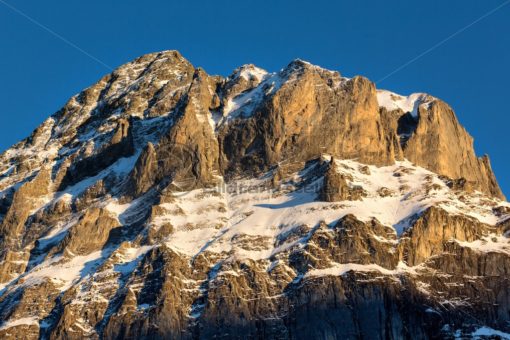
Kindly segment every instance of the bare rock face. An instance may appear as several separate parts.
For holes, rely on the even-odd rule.
[[[41,197],[47,194],[51,189],[50,169],[47,167],[40,170],[33,179],[27,181],[16,191],[13,197],[12,202],[0,226],[1,237],[0,242],[1,249],[0,256],[3,260],[0,264],[0,281],[6,281],[20,273],[22,273],[26,266],[25,262],[28,257],[26,250],[22,248],[22,244],[23,234],[26,230],[25,224],[31,214],[32,210],[40,204]]]
[[[449,240],[454,239],[463,242],[472,242],[490,234],[497,232],[496,228],[480,223],[474,219],[461,216],[450,215],[445,211],[432,206],[420,216],[409,230],[406,231],[403,236],[405,240],[401,242],[400,247],[401,255],[407,264],[412,265],[417,265],[428,259],[445,251],[445,245]]]
[[[22,185],[15,193],[11,204],[2,224],[2,243],[7,246],[16,244],[18,236],[22,233],[25,222],[30,214],[30,212],[37,204],[37,199],[49,192],[51,183],[50,172],[48,168],[41,170],[35,177]]]
[[[109,212],[103,209],[93,208],[86,211],[85,215],[81,218],[77,224],[72,227],[57,249],[60,252],[64,251],[68,253],[79,255],[87,255],[94,251],[101,250],[108,241],[116,236],[114,229],[119,226],[117,220],[110,215]]]
[[[214,175],[219,173],[218,158],[219,154],[217,141],[214,134],[214,126],[211,126],[211,110],[214,106],[214,94],[211,89],[216,86],[216,80],[206,74],[203,70],[198,69],[195,73],[186,97],[180,104],[180,111],[175,113],[175,121],[171,128],[156,146],[149,143],[143,152],[131,176],[131,192],[136,196],[145,192],[156,184],[167,178],[183,186],[182,190],[187,190],[213,183],[215,179]]]
[[[472,140],[447,104],[429,95],[416,94],[406,97],[378,89],[365,77],[344,78],[339,74],[297,59],[279,72],[269,73],[253,65],[243,65],[227,77],[212,76],[188,62],[175,50],[145,55],[122,66],[70,100],[25,139],[0,155],[0,339],[207,339],[211,338],[332,339],[435,339],[472,338],[481,333],[510,334],[510,288],[507,277],[510,272],[510,204],[505,202],[486,156],[477,159]]]
[[[350,200],[361,200],[363,196],[367,196],[366,195],[362,187],[358,186],[352,186],[352,187],[348,185],[346,176],[342,174],[337,172],[334,159],[332,159],[330,164],[324,176],[324,181],[320,196],[323,201],[330,202]]]
[[[322,223],[318,228],[314,230],[307,246],[303,251],[296,251],[291,256],[291,265],[296,266],[300,272],[306,273],[310,267],[315,268],[329,268],[335,263],[346,263],[369,264],[374,263],[385,268],[393,269],[397,266],[398,258],[392,251],[393,247],[396,242],[396,236],[393,230],[382,225],[375,219],[367,223],[360,221],[353,215],[347,215],[342,218],[332,227]],[[387,240],[387,242],[381,242],[381,240]]]
[[[71,166],[67,170],[63,179],[60,185],[60,189],[64,189],[69,186],[77,183],[87,177],[91,177],[96,175],[102,170],[113,164],[118,158],[128,157],[132,155],[134,151],[132,131],[132,122],[126,119],[119,119],[116,127],[112,132],[110,139],[94,154],[90,156],[85,155]]]
[[[476,158],[474,151],[472,138],[459,123],[452,109],[445,103],[439,100],[434,100],[428,104],[419,106],[419,116],[416,129],[403,147],[404,155],[409,160],[434,172],[445,175],[453,179],[464,178],[477,188],[495,197],[504,198],[502,193],[493,175],[488,157]]]
[[[365,163],[383,165],[393,162],[395,154],[394,144],[391,139],[385,137],[379,112],[374,84],[362,77],[356,77],[350,80],[342,79],[338,73],[327,71],[298,60],[293,62],[271,79],[261,83],[258,95],[263,97],[259,105],[253,105],[253,115],[249,117],[220,128],[219,136],[224,155],[224,167],[244,170],[263,169],[285,160],[304,161],[328,152],[341,158],[355,158]]]

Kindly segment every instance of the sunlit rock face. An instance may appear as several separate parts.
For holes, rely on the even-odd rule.
[[[416,339],[466,337],[510,332],[509,295],[510,249],[507,234],[510,224],[510,205],[504,199],[486,156],[477,159],[471,138],[446,103],[427,94],[400,95],[378,88],[365,77],[348,78],[298,59],[273,74],[252,65],[241,66],[228,77],[213,76],[187,62],[176,50],[145,55],[123,66],[75,96],[28,137],[0,155],[0,337],[8,339],[155,338],[361,338]]]

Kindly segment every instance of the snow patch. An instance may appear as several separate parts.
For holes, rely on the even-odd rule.
[[[413,117],[418,118],[418,107],[423,104],[425,104],[431,100],[430,96],[424,93],[415,93],[408,96],[404,96],[385,90],[377,90],[377,96],[378,102],[380,107],[385,107],[389,111],[400,109],[405,113],[409,112]]]
[[[39,326],[39,320],[35,317],[23,317],[25,318],[21,318],[10,321],[5,322],[1,325],[0,326],[0,330],[5,330],[14,327],[22,325],[29,325],[27,326],[35,325]]]
[[[60,255],[47,260],[33,269],[24,278],[24,284],[34,284],[40,282],[44,279],[48,278],[60,286],[60,291],[65,291],[82,278],[93,274],[95,270],[104,259],[102,251],[97,251],[84,256],[75,256],[67,262],[62,262],[66,260]]]
[[[456,240],[456,241],[460,246],[470,248],[476,251],[485,253],[496,252],[510,254],[510,239],[505,236],[490,235],[478,240],[471,242],[467,242]]]
[[[235,97],[228,100],[223,110],[223,117],[227,117],[231,119],[239,117],[247,117],[253,115],[256,108],[259,103],[262,102],[263,98],[277,91],[283,83],[283,79],[277,74],[274,73],[269,75],[256,87],[240,94]]]
[[[480,339],[483,337],[501,337],[499,338],[510,340],[510,333],[508,333],[493,329],[489,327],[485,326],[483,326],[474,331],[471,335],[476,339]]]
[[[405,273],[416,274],[415,267],[407,267],[402,261],[396,269],[392,270],[382,267],[376,264],[367,264],[345,263],[341,264],[339,263],[334,263],[331,267],[323,269],[313,269],[309,271],[305,274],[304,278],[326,276],[341,276],[351,271],[358,272],[374,272],[379,273],[385,275],[396,275]]]
[[[114,271],[122,274],[123,275],[127,275],[133,272],[144,255],[156,246],[144,246],[137,248],[126,248],[121,251],[121,253],[118,253],[116,257],[116,261],[114,265]]]
[[[244,65],[240,67],[238,72],[235,73],[235,77],[241,77],[248,81],[253,80],[253,79],[258,81],[259,82],[263,80],[264,78],[268,73],[268,72],[251,64],[247,64],[249,65]]]

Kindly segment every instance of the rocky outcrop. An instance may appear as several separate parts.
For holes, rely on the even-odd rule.
[[[115,239],[115,228],[120,226],[119,225],[118,221],[109,214],[107,210],[96,208],[92,208],[87,210],[84,216],[80,219],[78,223],[71,228],[69,232],[56,249],[57,252],[66,252],[75,255],[87,255],[96,250],[101,250],[109,240]]]
[[[401,258],[410,266],[418,265],[427,259],[445,252],[446,243],[452,239],[460,241],[472,242],[490,234],[498,232],[496,228],[479,222],[473,218],[452,215],[441,209],[434,207],[430,207],[414,222],[411,228],[404,232],[400,245]]]
[[[363,196],[366,196],[366,194],[361,186],[352,186],[352,187],[348,185],[346,176],[342,174],[337,172],[335,163],[334,159],[332,159],[324,176],[324,182],[321,191],[320,195],[320,199],[329,202],[341,201],[350,200],[361,200]]]
[[[135,196],[145,192],[150,188],[164,180],[168,182],[172,182],[183,191],[212,184],[215,180],[215,175],[219,174],[218,156],[219,158],[218,143],[214,134],[214,128],[211,124],[211,109],[214,109],[214,94],[211,90],[215,85],[216,79],[209,77],[203,70],[197,69],[187,95],[179,109],[175,114],[175,121],[171,128],[155,147],[150,142],[139,159],[130,179],[131,184],[129,192]]]
[[[188,316],[194,300],[199,298],[200,291],[189,288],[194,279],[204,279],[207,268],[203,268],[199,277],[194,276],[188,264],[180,255],[165,247],[160,247],[148,253],[140,264],[140,270],[137,275],[131,278],[132,282],[139,282],[143,284],[143,289],[135,291],[128,290],[119,303],[115,314],[110,317],[105,325],[104,333],[106,338],[131,337],[161,338],[168,337],[172,338],[191,337],[186,335],[187,330]],[[158,302],[158,308],[150,307]]]
[[[2,244],[5,247],[16,244],[19,236],[23,231],[24,226],[27,219],[30,215],[31,210],[37,206],[37,199],[49,193],[51,183],[50,172],[47,168],[42,170],[32,179],[23,184],[15,193],[10,206],[9,210],[8,210],[1,226]]]
[[[219,98],[221,98],[221,106],[224,108],[228,106],[229,99],[234,98],[246,91],[248,91],[258,86],[268,74],[266,71],[259,68],[252,64],[244,65],[235,70],[232,75],[227,78],[219,91]]]
[[[133,122],[126,119],[120,119],[108,142],[107,142],[95,153],[89,156],[85,154],[82,158],[72,164],[68,169],[62,181],[59,189],[62,190],[69,186],[77,183],[87,177],[91,177],[96,175],[101,171],[110,166],[120,158],[131,156],[134,152],[133,138],[132,133],[132,126]]]
[[[347,215],[338,221],[335,225],[331,227],[323,223],[318,226],[313,232],[306,247],[291,254],[289,263],[293,267],[300,273],[305,273],[311,268],[322,269],[331,267],[338,263],[370,264],[374,263],[388,269],[394,269],[397,265],[399,259],[394,252],[393,249],[397,243],[396,236],[393,229],[383,226],[375,219],[367,223],[360,221],[353,215]]]
[[[439,100],[434,100],[428,104],[419,106],[418,111],[419,115],[416,128],[406,143],[403,149],[405,158],[432,171],[455,179],[463,177],[477,188],[495,197],[504,198],[502,193],[494,178],[488,157],[477,158],[474,151],[472,138],[459,123],[452,109],[445,103]]]
[[[29,255],[26,249],[22,249],[23,241],[23,234],[30,230],[32,226],[26,224],[29,217],[35,208],[39,206],[41,198],[48,194],[51,189],[51,182],[50,169],[46,166],[36,174],[34,178],[26,182],[15,192],[7,212],[4,217],[0,226],[0,245],[1,249],[0,254],[0,281],[5,282],[22,273],[26,266],[26,261]]]

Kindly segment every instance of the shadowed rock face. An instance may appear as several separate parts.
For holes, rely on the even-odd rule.
[[[132,156],[134,152],[132,129],[132,121],[131,123],[126,119],[119,119],[117,126],[113,132],[110,140],[95,154],[88,157],[86,156],[78,161],[68,168],[58,190],[64,189],[67,187],[77,183],[85,178],[95,176],[102,170],[113,164],[119,158]]]
[[[487,157],[476,158],[471,139],[447,104],[429,95],[418,94],[405,97],[378,89],[365,77],[344,78],[338,73],[296,59],[279,72],[269,73],[253,65],[243,65],[227,78],[212,76],[188,63],[176,50],[146,55],[122,66],[73,98],[28,137],[0,156],[0,338],[115,339],[279,338],[284,339],[339,338],[427,339],[469,336],[482,326],[510,332],[510,289],[507,278],[510,271],[510,207],[501,193]]]

